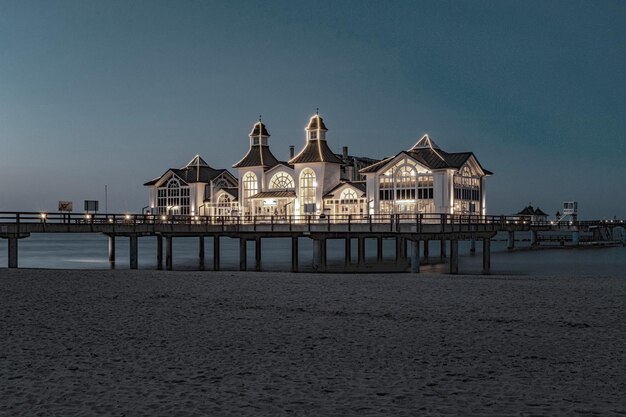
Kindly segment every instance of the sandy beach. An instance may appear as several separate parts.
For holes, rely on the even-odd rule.
[[[626,279],[617,277],[500,277],[392,274],[332,275],[273,273],[122,271],[58,271],[1,269],[0,416],[230,416],[253,415],[368,416],[445,415],[483,416],[626,415],[625,336]]]

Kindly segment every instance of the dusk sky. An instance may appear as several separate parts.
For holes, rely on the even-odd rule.
[[[626,1],[322,1],[310,2],[288,1],[12,1],[0,0],[0,211],[56,211],[58,200],[72,200],[79,212],[85,199],[98,199],[104,209],[104,187],[108,185],[108,212],[138,212],[148,203],[148,190],[142,184],[173,167],[182,167],[198,153],[214,168],[230,168],[247,152],[249,130],[260,114],[271,132],[270,147],[278,159],[287,159],[289,144],[300,150],[305,141],[304,126],[317,107],[328,126],[328,144],[338,154],[347,145],[351,154],[381,158],[409,148],[426,132],[447,152],[473,151],[485,168],[495,173],[487,181],[488,214],[512,214],[531,202],[553,216],[564,200],[578,200],[581,218],[626,218]]]

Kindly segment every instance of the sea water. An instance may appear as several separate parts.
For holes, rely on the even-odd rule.
[[[497,235],[491,245],[491,274],[520,275],[568,275],[572,276],[595,275],[626,276],[626,247],[596,247],[529,249],[529,243],[523,233],[517,233],[516,250],[506,250],[506,234]],[[32,234],[29,238],[19,240],[19,268],[78,269],[109,269],[111,265],[108,260],[108,238],[101,234]],[[268,238],[262,240],[262,269],[268,271],[291,271],[291,238]],[[198,238],[181,237],[173,239],[174,270],[198,270],[199,252]],[[470,243],[462,240],[459,244],[459,273],[464,274],[480,274],[482,267],[482,241],[476,241],[476,253],[470,253]],[[221,237],[221,270],[239,270],[239,240]],[[155,237],[140,237],[139,242],[139,269],[157,269],[156,258],[157,245]],[[430,255],[427,264],[423,258],[421,272],[447,273],[448,266],[440,261],[440,241],[431,241],[429,247]],[[327,240],[327,263],[330,269],[340,271],[344,261],[344,240]],[[299,263],[301,271],[312,271],[312,240],[302,237],[299,241]],[[116,269],[129,269],[129,238],[116,237]],[[392,267],[395,262],[395,240],[385,239],[383,243],[384,262]],[[376,262],[376,239],[366,239],[366,262],[371,265]],[[205,261],[207,271],[212,268],[213,238],[205,238]],[[7,241],[0,238],[0,268],[7,267]],[[248,269],[254,269],[255,250],[254,242],[248,242]],[[352,262],[357,263],[357,239],[352,239]],[[419,252],[423,256],[423,241]]]

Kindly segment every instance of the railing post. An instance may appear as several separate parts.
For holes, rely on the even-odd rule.
[[[352,216],[350,213],[348,216],[348,232],[352,231],[351,230],[351,220]]]

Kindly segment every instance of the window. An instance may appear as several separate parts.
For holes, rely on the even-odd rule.
[[[342,192],[341,197],[341,203],[344,204],[357,204],[358,202],[358,198],[354,190],[350,189],[347,189]]]
[[[158,214],[190,214],[190,190],[188,186],[183,186],[177,178],[173,177],[166,183],[165,187],[160,187],[157,191]]]
[[[301,206],[305,213],[311,213],[315,211],[316,207],[316,178],[315,174],[313,170],[309,168],[305,168],[300,175],[300,191],[299,189]]]
[[[433,198],[434,194],[433,177],[429,172],[422,168],[412,160],[408,158],[404,158],[379,176],[379,209],[381,213],[401,213],[430,212],[434,211],[434,205]]]
[[[288,174],[284,172],[279,172],[274,175],[271,179],[270,184],[270,189],[292,189],[295,187],[293,178]]]
[[[454,194],[455,202],[454,206],[455,212],[462,213],[471,213],[476,212],[476,208],[480,206],[479,203],[481,198],[480,181],[480,177],[474,174],[468,166],[465,166],[454,178]]]
[[[244,175],[243,180],[243,190],[244,198],[248,198],[256,194],[258,189],[257,181],[257,177],[253,172],[249,172]]]

